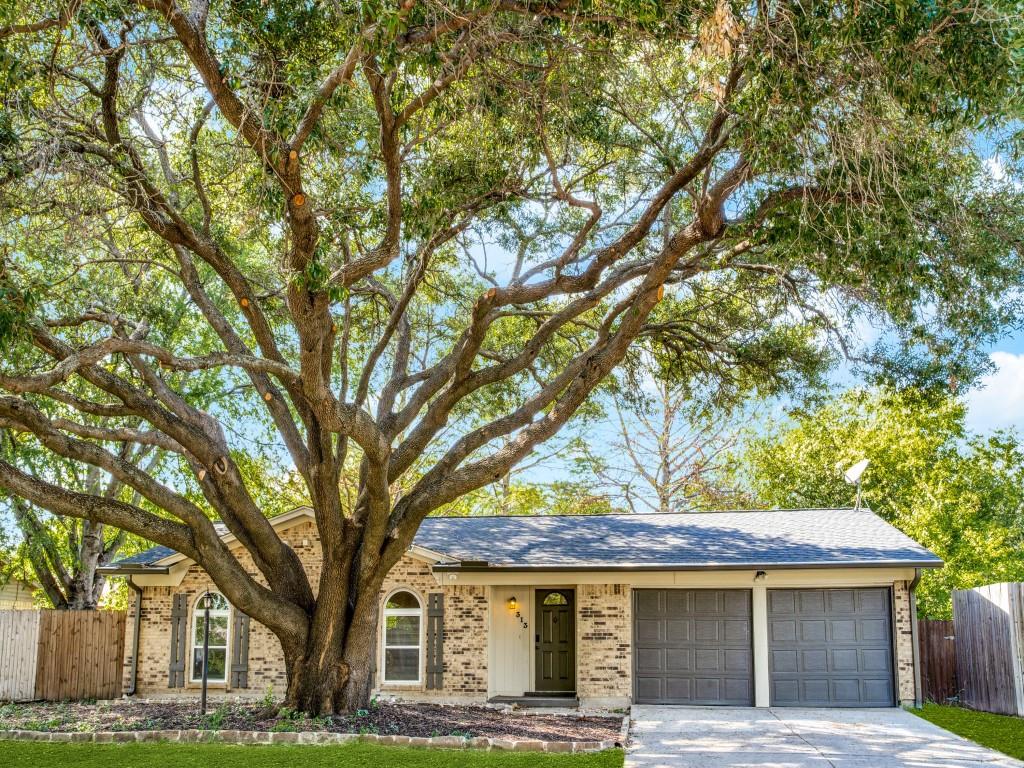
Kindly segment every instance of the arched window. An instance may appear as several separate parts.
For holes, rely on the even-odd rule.
[[[210,603],[209,607],[210,625],[208,646],[207,679],[212,682],[226,682],[228,650],[228,635],[230,623],[230,606],[225,596],[212,591],[209,595]],[[193,609],[192,634],[192,653],[191,682],[201,682],[203,671],[203,650],[205,607],[204,605],[205,595],[201,595],[197,600]]]
[[[543,603],[545,605],[568,605],[568,600],[565,595],[559,592],[551,592],[544,598]]]
[[[419,683],[420,672],[421,628],[422,609],[419,601],[415,595],[408,591],[399,591],[394,593],[387,599],[384,609],[384,630],[382,634],[383,650],[384,682],[399,683]]]

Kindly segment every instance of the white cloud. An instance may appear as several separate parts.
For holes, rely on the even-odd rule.
[[[996,367],[996,371],[982,378],[979,387],[971,391],[966,398],[968,410],[968,424],[973,430],[984,432],[995,429],[1015,427],[1024,433],[1024,353],[1020,354],[997,351],[990,354],[990,358]]]
[[[1005,165],[1000,157],[998,155],[985,159],[983,163],[989,175],[994,181],[999,182],[1004,181],[1007,175]]]

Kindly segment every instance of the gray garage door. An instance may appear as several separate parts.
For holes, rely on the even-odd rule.
[[[858,588],[854,589],[787,590],[768,590],[768,604],[771,698],[771,705],[846,706],[894,706],[894,688],[890,590],[886,588]]]
[[[751,621],[751,594],[749,590],[664,590],[634,590],[634,692],[637,703],[699,704],[704,705],[751,705],[753,701],[753,675]]]

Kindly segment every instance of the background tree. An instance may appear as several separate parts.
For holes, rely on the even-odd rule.
[[[665,351],[675,376],[771,394],[800,387],[829,365],[852,323],[867,313],[899,343],[864,356],[868,365],[906,379],[971,381],[979,366],[978,346],[1015,315],[1008,289],[1020,285],[1020,196],[1012,173],[999,188],[985,173],[972,139],[980,128],[998,134],[1019,107],[1021,13],[1013,2],[838,4],[504,0],[296,3],[291,0],[98,0],[80,3],[18,1],[0,6],[2,238],[0,420],[34,447],[114,479],[143,501],[85,491],[15,460],[0,460],[0,488],[56,515],[95,520],[174,548],[200,564],[234,605],[271,629],[283,645],[290,705],[318,714],[366,705],[372,681],[379,587],[426,515],[502,477],[562,428],[641,338]],[[236,452],[268,428],[307,489],[324,554],[318,590],[270,524]],[[155,446],[175,463],[176,481],[149,473],[124,446]],[[249,574],[218,538],[212,520],[222,520],[256,565]],[[502,269],[481,263],[480,231],[505,244]],[[672,311],[655,311],[666,294]]]
[[[611,396],[615,436],[584,443],[579,464],[583,471],[593,477],[593,486],[604,491],[633,513],[662,513],[720,509],[744,505],[744,497],[729,486],[727,465],[739,438],[739,427],[728,412],[707,409],[707,399],[697,399],[687,383],[674,382],[665,377],[652,378],[649,374],[641,385],[620,385]]]
[[[854,490],[842,479],[842,470],[864,457],[872,462],[863,477],[863,504],[936,553],[947,563],[942,570],[926,571],[919,589],[919,610],[925,617],[951,618],[951,591],[1001,581],[1024,580],[1024,448],[1013,433],[998,433],[985,437],[967,431],[964,405],[955,398],[886,389],[854,389],[816,408],[795,412],[792,422],[778,424],[766,434],[753,440],[737,460],[754,495],[765,505],[783,507],[845,507],[853,505]]]

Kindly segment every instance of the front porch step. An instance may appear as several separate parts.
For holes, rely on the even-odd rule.
[[[571,694],[563,696],[547,694],[528,693],[523,696],[496,696],[489,699],[487,703],[509,705],[514,705],[524,708],[578,708],[579,704],[578,698]]]

